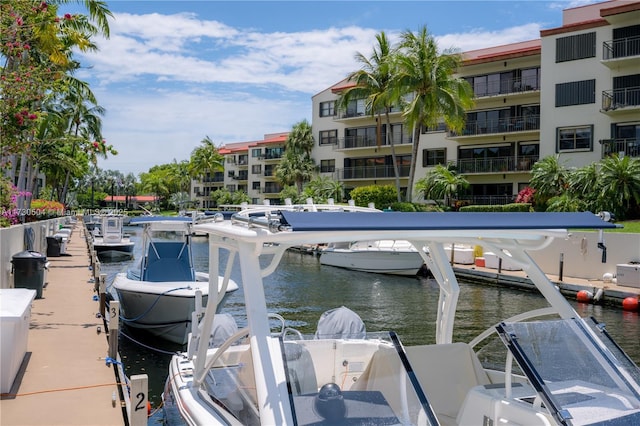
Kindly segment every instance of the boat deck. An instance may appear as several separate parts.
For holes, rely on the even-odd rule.
[[[74,230],[66,249],[67,256],[46,258],[50,262],[42,298],[33,300],[30,327],[28,335],[27,353],[10,394],[2,396],[0,403],[0,424],[13,426],[24,425],[125,425],[125,418],[118,388],[115,366],[106,364],[105,359],[108,353],[108,335],[102,318],[96,317],[99,310],[99,302],[94,300],[95,294],[87,247],[83,227],[80,220]]]

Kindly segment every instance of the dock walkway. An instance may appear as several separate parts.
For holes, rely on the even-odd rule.
[[[52,425],[124,425],[126,414],[122,406],[118,386],[118,376],[114,365],[106,365],[105,358],[108,353],[108,335],[102,318],[95,315],[99,312],[99,302],[94,299],[95,293],[90,267],[89,254],[82,224],[79,220],[66,247],[67,256],[47,258],[50,263],[42,298],[33,301],[26,356],[10,394],[3,395],[0,402],[0,426]]]

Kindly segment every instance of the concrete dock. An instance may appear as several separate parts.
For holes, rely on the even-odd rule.
[[[28,336],[27,353],[9,394],[3,394],[0,403],[0,425],[6,426],[49,425],[123,425],[127,423],[118,385],[120,380],[115,365],[106,365],[105,358],[108,354],[108,336],[103,319],[97,315],[99,308],[90,267],[90,260],[82,222],[78,221],[66,249],[67,256],[46,258],[49,263],[42,298],[33,300]]]
[[[550,281],[554,283],[562,294],[569,300],[576,300],[578,292],[585,290],[591,294],[594,298],[591,302],[603,304],[623,310],[623,301],[628,298],[634,298],[640,301],[640,288],[619,285],[613,282],[600,279],[587,279],[546,274]],[[537,291],[525,272],[521,270],[501,270],[473,265],[454,264],[454,272],[458,278],[464,278],[471,281],[491,285],[506,286],[533,291]],[[601,290],[600,299],[595,300],[595,295]]]

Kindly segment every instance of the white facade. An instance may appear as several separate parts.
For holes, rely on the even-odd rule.
[[[448,133],[443,127],[421,133],[414,182],[424,177],[434,165],[452,162],[471,184],[471,193],[466,201],[475,204],[500,204],[513,201],[518,192],[529,183],[532,165],[541,158],[558,154],[564,167],[579,167],[599,161],[609,153],[640,157],[640,0],[615,0],[564,10],[562,27],[544,30],[529,41],[465,52],[459,75],[468,80],[474,89],[475,105],[468,113],[465,130],[457,134]],[[353,84],[344,79],[312,97],[312,128],[316,144],[312,154],[320,174],[342,182],[347,198],[350,189],[367,185],[395,185],[392,150],[385,137],[387,126],[386,117],[366,115],[364,102],[355,100],[346,108],[341,109],[335,104],[341,92]],[[254,203],[278,199],[278,182],[263,168],[273,170],[279,159],[253,155],[254,150],[272,143],[273,135],[265,135],[264,141],[225,145],[221,151],[225,156],[224,186],[231,190],[246,190]],[[407,191],[412,143],[411,129],[405,128],[400,111],[393,111],[390,117],[401,191]],[[414,189],[414,201],[423,201]],[[242,155],[248,164],[240,164]]]

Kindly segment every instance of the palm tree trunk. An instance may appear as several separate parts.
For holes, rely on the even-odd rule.
[[[397,193],[397,201],[401,203],[401,196],[400,179],[398,167],[396,157],[394,141],[390,120],[389,112],[389,108],[385,108],[385,114],[387,127],[386,136],[387,139],[391,148],[392,161],[393,165],[395,182]]]
[[[27,166],[28,162],[26,153],[22,153],[20,160],[20,167],[18,177],[17,188],[19,192],[26,192],[26,188],[27,184],[26,179]],[[23,196],[18,196],[17,201],[17,207],[19,211],[24,211],[27,207],[25,204],[25,200]]]
[[[412,149],[412,155],[411,159],[410,168],[409,178],[407,190],[407,195],[406,202],[412,202],[412,192],[414,181],[414,177],[418,155],[419,145],[420,130],[420,126],[414,124],[413,134]]]

